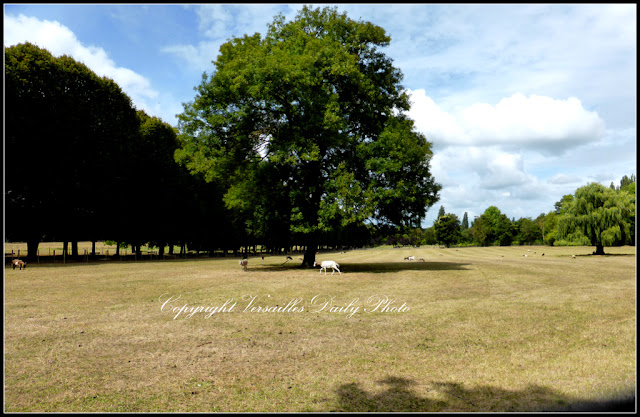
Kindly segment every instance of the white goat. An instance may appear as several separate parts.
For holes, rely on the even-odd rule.
[[[246,258],[240,261],[239,262],[239,263],[244,271],[247,271],[248,259],[247,260]]]
[[[319,266],[321,267],[320,272],[321,274],[323,269],[324,269],[326,276],[326,272],[327,268],[331,268],[333,269],[332,274],[333,275],[337,270],[341,276],[341,273],[339,269],[338,270],[339,264],[333,261],[323,261],[319,264],[316,262],[314,262],[314,267]]]
[[[405,257],[404,260],[412,261],[416,259],[415,258],[414,256],[408,256],[410,257]]]

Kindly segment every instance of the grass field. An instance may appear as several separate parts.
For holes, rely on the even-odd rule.
[[[236,258],[159,261],[32,265],[21,271],[5,267],[5,412],[151,412],[460,411],[525,411],[555,409],[579,401],[619,397],[635,392],[636,362],[636,308],[635,247],[605,248],[610,256],[591,256],[592,247],[512,247],[445,249],[435,248],[409,249],[384,248],[318,255],[318,259],[340,262],[341,275],[297,268],[298,260],[284,264],[284,257],[249,258],[249,270],[243,273]],[[402,261],[410,255],[427,261]]]

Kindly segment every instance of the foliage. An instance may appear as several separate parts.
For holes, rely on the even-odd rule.
[[[506,215],[502,214],[497,207],[491,206],[478,218],[474,222],[471,229],[471,234],[478,243],[483,246],[498,245],[503,246],[507,246],[511,244],[516,234],[516,229]]]
[[[320,234],[366,221],[418,227],[428,207],[435,203],[440,186],[434,182],[429,172],[431,147],[424,136],[416,132],[412,121],[402,114],[409,108],[408,96],[400,84],[403,75],[379,49],[391,41],[383,29],[368,22],[356,22],[332,8],[312,9],[305,6],[292,22],[286,22],[282,15],[276,17],[264,38],[257,34],[233,39],[222,45],[211,77],[204,76],[196,97],[179,117],[181,146],[175,157],[192,172],[203,174],[206,180],[219,182],[225,190],[224,203],[246,222],[249,232],[266,237],[275,228],[277,235],[296,234],[306,236],[307,250],[304,263],[311,266]]]
[[[534,221],[529,218],[522,218],[516,221],[514,225],[517,231],[517,235],[515,236],[515,240],[521,245],[527,245],[536,244],[542,242],[542,231],[538,223]]]
[[[576,190],[575,198],[565,206],[563,204],[564,213],[558,218],[558,238],[571,240],[578,231],[589,240],[591,245],[596,246],[596,254],[604,254],[604,246],[630,243],[631,233],[629,220],[635,213],[635,197],[625,191],[616,191],[597,183],[591,183]]]
[[[465,212],[461,223],[461,229],[464,230],[468,229],[469,227],[468,215],[467,212]]]
[[[460,238],[460,222],[455,214],[444,214],[438,218],[438,220],[434,223],[435,237],[438,242],[445,245],[446,247],[450,247],[452,243],[457,243]]]
[[[574,196],[572,194],[568,194],[563,196],[562,199],[554,204],[556,214],[563,214],[566,210],[573,200]]]
[[[199,245],[216,240],[210,233],[224,233],[225,237],[234,236],[219,205],[220,193],[213,185],[206,185],[203,180],[192,176],[175,162],[174,155],[178,142],[175,130],[169,125],[134,108],[128,96],[110,79],[98,76],[87,67],[67,56],[55,57],[47,51],[28,43],[5,48],[6,110],[6,149],[7,153],[6,208],[11,220],[7,225],[7,238],[14,241],[28,241],[30,257],[35,255],[40,240],[66,241],[115,239],[121,244],[130,243],[137,248],[149,240],[163,248],[165,243],[171,241],[193,242]]]
[[[137,140],[138,122],[130,100],[112,80],[97,76],[84,65],[67,56],[56,58],[47,51],[25,42],[5,49],[6,153],[12,157],[7,158],[6,198],[7,210],[12,215],[12,222],[8,223],[7,236],[11,239],[23,239],[35,244],[45,237],[62,241],[71,240],[97,240],[106,232],[125,226],[128,220],[124,209],[135,194],[127,179],[133,176],[135,164],[132,154],[132,146]]]

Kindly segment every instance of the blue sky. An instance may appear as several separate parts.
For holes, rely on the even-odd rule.
[[[467,211],[471,220],[493,204],[510,218],[531,217],[553,210],[553,203],[588,182],[617,183],[623,175],[636,174],[637,52],[637,6],[633,4],[514,4],[510,5],[456,4],[334,4],[354,20],[369,21],[384,28],[393,40],[385,51],[404,74],[404,85],[410,92],[413,104],[410,114],[417,126],[435,146],[431,172],[443,188],[440,201],[428,212],[423,227],[431,226],[440,207],[460,217]],[[67,54],[88,65],[94,72],[114,79],[132,99],[135,106],[174,125],[184,102],[192,101],[203,72],[211,73],[220,45],[231,37],[258,32],[264,34],[267,26],[279,12],[290,21],[303,4],[268,4],[148,5],[109,4],[59,5],[4,4],[4,46],[30,41],[57,55]]]

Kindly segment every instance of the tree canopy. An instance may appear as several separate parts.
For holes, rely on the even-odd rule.
[[[72,242],[83,240],[95,241],[108,239],[129,243],[138,248],[141,244],[152,242],[162,247],[164,242],[187,241],[205,245],[217,239],[219,246],[224,244],[214,234],[231,236],[218,189],[191,175],[173,159],[179,141],[174,128],[157,118],[135,109],[130,99],[112,79],[97,76],[85,65],[67,56],[55,57],[50,52],[28,43],[5,48],[6,154],[5,195],[7,218],[6,238],[15,241],[27,241],[29,258],[35,258],[40,240]]]
[[[46,236],[68,241],[73,236],[92,241],[106,231],[123,224],[124,220],[114,208],[118,200],[113,196],[118,195],[122,201],[128,201],[124,179],[131,176],[135,165],[129,155],[138,131],[138,122],[130,100],[112,80],[98,76],[84,65],[67,56],[56,58],[47,51],[28,43],[5,48],[6,150],[9,156],[6,160],[6,209],[12,213],[12,220],[7,229],[7,236],[14,238],[18,235],[32,246],[28,253],[34,253],[33,244]],[[98,186],[96,178],[100,174]]]
[[[558,221],[558,237],[562,238],[575,233],[581,233],[596,249],[596,255],[604,255],[604,246],[622,243],[630,243],[632,233],[629,220],[635,215],[635,196],[623,190],[616,191],[597,183],[591,183],[576,190],[574,198],[562,205],[562,211]]]
[[[390,38],[382,28],[367,22],[353,21],[333,8],[313,9],[305,6],[290,23],[282,15],[276,16],[263,39],[258,33],[235,38],[222,45],[211,76],[204,75],[193,102],[186,104],[184,113],[179,116],[180,148],[175,157],[194,173],[201,173],[208,181],[218,181],[225,191],[225,204],[255,232],[288,238],[292,233],[306,236],[307,248],[303,264],[311,266],[314,260],[319,234],[369,221],[384,224],[419,226],[428,208],[437,201],[440,188],[429,173],[431,145],[424,136],[415,131],[413,121],[403,113],[409,109],[408,97],[401,84],[402,74],[380,49],[389,44]]]
[[[442,214],[434,224],[435,237],[438,242],[443,244],[447,247],[450,247],[452,243],[456,243],[459,239],[461,234],[461,225],[459,220],[455,214]]]

